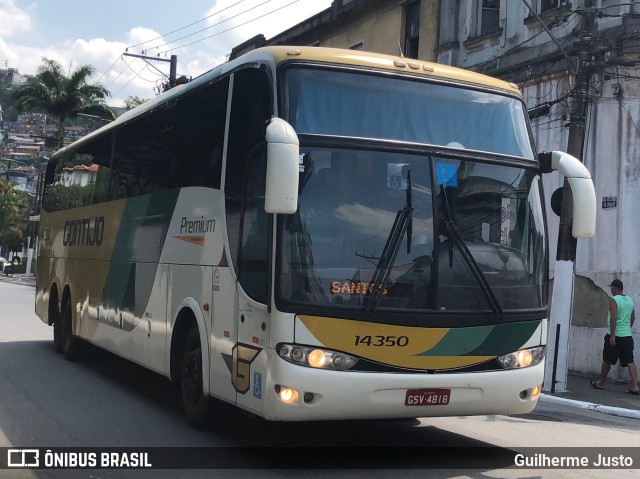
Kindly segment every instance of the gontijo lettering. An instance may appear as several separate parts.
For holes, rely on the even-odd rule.
[[[104,216],[92,218],[87,218],[65,221],[64,227],[63,242],[63,246],[101,246],[103,241],[104,233]]]
[[[200,219],[191,220],[186,217],[182,217],[181,220],[180,233],[207,233],[215,231],[215,219],[206,219],[203,217]]]

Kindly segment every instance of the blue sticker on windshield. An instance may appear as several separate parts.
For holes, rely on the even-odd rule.
[[[452,164],[441,163],[437,163],[436,165],[437,185],[442,185],[452,187],[458,187],[457,174],[457,169],[456,165]]]

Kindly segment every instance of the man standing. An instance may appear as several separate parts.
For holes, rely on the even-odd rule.
[[[611,366],[616,364],[619,359],[621,367],[627,367],[632,382],[626,392],[635,395],[640,395],[640,390],[637,383],[637,372],[633,356],[634,344],[631,329],[635,319],[635,314],[633,301],[630,297],[623,294],[623,282],[615,278],[610,285],[612,297],[609,301],[608,324],[609,333],[604,336],[603,359],[599,380],[593,380],[589,383],[596,389],[604,389],[604,385]]]

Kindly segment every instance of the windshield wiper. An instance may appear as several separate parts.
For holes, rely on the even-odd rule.
[[[485,276],[459,232],[455,222],[452,220],[449,202],[446,192],[446,188],[443,184],[441,188],[446,202],[447,220],[444,222],[449,232],[449,244],[450,268],[453,264],[453,251],[452,247],[454,242],[481,288],[492,310],[500,319],[504,319],[504,313],[494,293]]]
[[[407,254],[410,253],[411,246],[412,224],[412,215],[413,211],[412,200],[411,171],[407,171],[407,184],[406,203],[404,208],[398,211],[389,235],[371,280],[370,287],[371,294],[367,297],[368,301],[365,307],[365,311],[370,315],[374,314],[379,297],[383,294],[400,247],[402,237],[406,232],[407,236]]]

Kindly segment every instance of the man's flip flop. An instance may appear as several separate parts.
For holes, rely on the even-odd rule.
[[[640,390],[634,390],[636,391],[630,390],[626,390],[626,393],[634,395],[640,395]]]
[[[591,379],[590,384],[594,389],[600,390],[604,390],[604,388],[598,386],[596,380],[592,380]],[[638,394],[640,394],[639,392]]]

